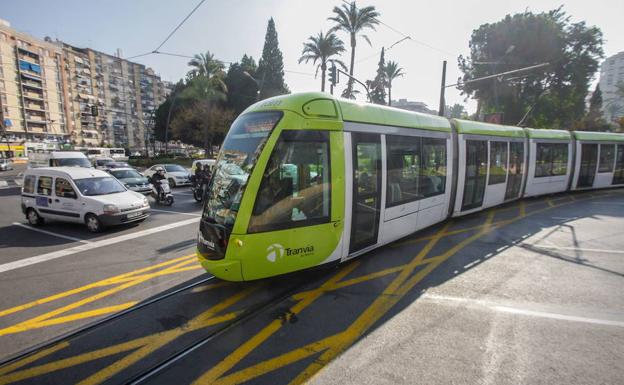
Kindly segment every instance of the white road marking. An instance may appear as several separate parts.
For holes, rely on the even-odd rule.
[[[568,247],[564,247],[552,245],[548,245],[534,244],[524,242],[525,245],[534,247],[539,248],[549,249],[562,250],[574,251],[587,252],[606,253],[615,254],[624,254],[624,251],[620,250],[602,249],[582,248]]]
[[[31,226],[16,222],[15,221],[12,225],[17,226],[37,232],[49,235],[56,237],[83,243],[92,243],[92,242],[78,238],[73,237],[41,229],[37,228]]]
[[[151,208],[150,211],[160,212],[177,214],[184,215],[195,216],[200,217],[201,215],[202,214],[191,213],[179,212],[171,210],[167,210],[155,209]]]
[[[493,311],[522,315],[531,317],[552,319],[575,322],[604,325],[609,326],[624,327],[624,321],[576,316],[557,313],[538,311],[507,306],[488,301],[466,298],[429,294],[425,294],[420,298],[440,303],[458,303],[475,306],[483,307]]]
[[[192,218],[186,220],[136,232],[119,236],[88,243],[53,252],[47,253],[41,255],[7,263],[0,265],[0,273],[13,270],[32,265],[56,259],[86,251],[134,239],[184,226],[198,222],[201,218]]]

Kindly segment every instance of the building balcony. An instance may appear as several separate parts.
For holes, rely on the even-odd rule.
[[[42,113],[45,112],[45,108],[41,105],[32,103],[26,103],[24,107],[25,110],[31,111],[42,112]]]
[[[26,91],[22,93],[22,96],[26,99],[34,100],[39,101],[44,101],[42,93],[36,93],[28,91]]]
[[[36,82],[26,81],[22,81],[21,84],[23,88],[27,88],[37,90],[43,90],[43,88],[41,84],[37,84]]]

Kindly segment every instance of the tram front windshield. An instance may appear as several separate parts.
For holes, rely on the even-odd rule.
[[[269,112],[258,112],[241,115],[232,125],[223,143],[211,184],[203,214],[203,218],[232,229],[248,179],[270,133],[282,116],[282,112],[276,111]]]

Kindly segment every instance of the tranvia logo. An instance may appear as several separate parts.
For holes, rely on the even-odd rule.
[[[279,259],[283,258],[284,252],[284,247],[281,245],[276,243],[271,245],[267,248],[267,253],[268,251],[267,257],[268,261],[273,262],[275,262],[279,257]]]
[[[314,246],[310,245],[305,247],[295,248],[285,248],[281,245],[276,243],[271,245],[267,249],[267,260],[271,262],[275,262],[276,260],[281,259],[285,256],[298,256],[302,257],[304,256],[311,255],[314,251]]]

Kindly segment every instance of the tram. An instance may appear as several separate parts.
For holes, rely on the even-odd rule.
[[[577,132],[559,130],[529,129],[446,118],[336,98],[324,93],[302,93],[271,98],[252,105],[234,121],[223,143],[204,206],[198,234],[197,255],[202,266],[217,277],[230,281],[254,280],[348,260],[451,217],[458,217],[524,197],[575,190],[624,186],[624,134]]]

